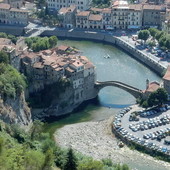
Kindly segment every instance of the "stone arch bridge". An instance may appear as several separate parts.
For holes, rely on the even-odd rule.
[[[95,87],[98,92],[103,88],[108,86],[112,86],[117,87],[123,90],[124,90],[132,95],[136,98],[142,97],[143,95],[143,94],[142,90],[139,89],[124,83],[117,81],[109,81],[101,82],[97,81],[95,84]]]

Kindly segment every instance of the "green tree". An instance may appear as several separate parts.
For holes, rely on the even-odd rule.
[[[79,162],[78,169],[79,170],[102,170],[104,165],[103,164],[102,162],[91,159],[87,159],[89,160],[84,161],[80,163]]]
[[[64,170],[69,170],[67,169],[72,170],[76,170],[77,168],[77,160],[72,149],[73,148],[69,148],[66,158],[66,162],[64,166]]]
[[[0,51],[0,63],[3,63],[8,64],[9,62],[9,57],[7,53],[3,51]]]
[[[156,34],[160,31],[158,29],[154,28],[149,28],[150,35],[154,38],[156,37]]]
[[[141,39],[145,41],[149,38],[150,34],[148,30],[141,30],[138,34],[138,38]]]
[[[157,105],[161,105],[166,102],[167,102],[168,96],[168,95],[167,91],[163,88],[159,88],[159,89],[149,95],[148,100],[148,104],[150,107],[153,106]]]
[[[158,31],[155,37],[159,42],[159,40],[163,35],[164,37],[166,33],[163,31]]]
[[[49,39],[49,44],[51,48],[56,46],[57,45],[57,41],[58,41],[56,36],[51,36]]]
[[[167,37],[165,44],[165,46],[169,51],[170,49],[170,37]]]

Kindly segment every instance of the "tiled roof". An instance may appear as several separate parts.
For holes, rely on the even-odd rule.
[[[89,20],[94,21],[101,21],[102,20],[102,16],[100,15],[95,15],[91,14],[89,17]]]
[[[0,3],[0,9],[10,9],[10,5],[5,3]]]
[[[90,11],[82,11],[78,13],[77,12],[77,16],[89,16],[90,15]]]
[[[155,82],[151,82],[146,90],[148,92],[153,92],[157,90],[159,87],[160,89],[160,84],[159,83],[154,81]]]
[[[163,78],[165,80],[170,80],[170,66],[168,66],[167,70]]]
[[[129,7],[130,10],[141,11],[142,9],[142,5],[140,4],[133,4],[129,5]]]
[[[64,45],[60,45],[58,48],[58,50],[65,51],[69,48],[68,46]]]
[[[105,8],[101,10],[103,11],[101,12],[106,13],[111,13],[111,9],[109,8]]]
[[[147,4],[143,5],[143,7],[144,11],[145,9],[148,10],[162,10],[162,7],[164,6],[158,5],[152,5]]]
[[[69,7],[64,7],[59,10],[59,14],[66,14],[68,12],[73,12],[76,8],[76,6],[72,5]]]

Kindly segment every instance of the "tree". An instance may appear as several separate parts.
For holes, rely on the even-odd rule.
[[[154,38],[155,38],[156,34],[160,31],[158,29],[154,28],[149,28],[150,35]]]
[[[66,158],[66,164],[64,166],[64,170],[69,170],[67,169],[72,170],[76,170],[77,168],[77,160],[71,147],[68,151]]]
[[[165,46],[169,51],[170,49],[170,38],[169,36],[166,40],[165,45]]]
[[[150,34],[148,30],[141,30],[138,35],[138,38],[143,40],[146,41],[149,37]]]
[[[58,41],[56,36],[51,36],[49,39],[49,44],[51,48],[57,45],[57,41]]]
[[[0,63],[3,63],[8,64],[9,62],[9,58],[7,53],[3,51],[0,51]]]
[[[158,31],[155,37],[159,42],[159,40],[160,38],[166,34],[164,31]]]
[[[102,170],[104,165],[103,164],[102,162],[91,159],[89,159],[85,162],[79,163],[78,170]]]
[[[148,106],[151,106],[149,107],[157,105],[161,105],[166,102],[168,98],[168,94],[166,90],[163,88],[159,88],[159,89],[149,95],[148,100]]]

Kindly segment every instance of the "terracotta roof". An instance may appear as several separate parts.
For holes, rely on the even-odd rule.
[[[84,65],[85,67],[85,69],[94,68],[94,65],[90,62],[89,62]]]
[[[11,8],[10,11],[15,12],[21,12],[25,13],[23,12],[28,13],[28,11],[27,10],[23,10],[15,8]]]
[[[6,38],[0,38],[0,45],[9,45],[13,44],[11,40]]]
[[[58,48],[58,50],[65,51],[70,47],[65,45],[60,45]]]
[[[0,9],[10,9],[10,5],[5,3],[0,3]]]
[[[103,9],[99,8],[90,8],[91,11],[98,12],[102,12]]]
[[[76,6],[72,5],[69,7],[64,7],[59,10],[59,14],[66,14],[68,12],[73,12],[76,8]]]
[[[102,16],[100,15],[95,15],[91,14],[89,17],[89,20],[94,21],[101,21],[102,20]]]
[[[75,67],[80,67],[85,65],[81,63],[81,62],[77,60],[73,63],[71,64]]]
[[[40,62],[38,62],[34,64],[33,67],[36,68],[43,68],[45,66]]]
[[[71,73],[75,72],[75,70],[71,69],[73,68],[67,67],[66,70],[67,71]]]
[[[90,11],[82,11],[78,13],[77,12],[77,16],[89,16],[90,15]]]
[[[105,8],[101,11],[104,13],[111,13],[111,9],[109,8]]]
[[[164,6],[158,5],[153,5],[145,4],[144,6],[143,4],[143,9],[146,10],[162,10],[162,7]]]
[[[140,4],[133,4],[129,5],[129,7],[130,10],[141,11],[142,9],[142,5]]]
[[[168,66],[167,70],[163,78],[165,80],[170,80],[170,66]]]
[[[157,90],[159,87],[160,89],[160,84],[159,83],[154,81],[155,82],[151,82],[146,90],[148,92],[153,92]]]

